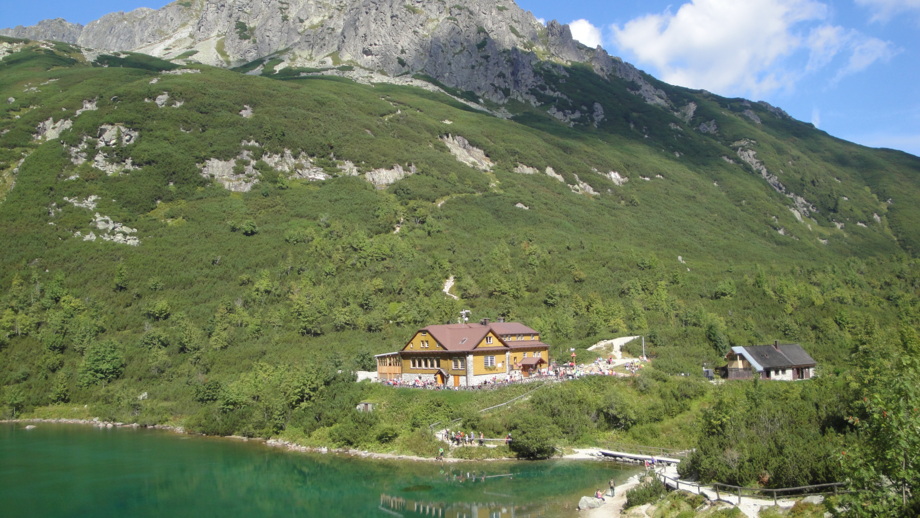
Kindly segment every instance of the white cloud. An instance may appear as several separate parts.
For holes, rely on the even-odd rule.
[[[891,43],[872,37],[867,36],[855,30],[843,28],[839,26],[823,25],[812,29],[805,44],[809,53],[808,63],[806,67],[806,72],[814,72],[825,67],[831,63],[833,59],[843,54],[849,54],[847,63],[838,70],[831,82],[835,83],[845,76],[863,71],[871,65],[879,61],[887,61],[898,52]]]
[[[825,23],[829,10],[827,4],[814,0],[691,0],[675,12],[667,11],[634,19],[622,26],[612,25],[614,41],[620,49],[636,56],[639,65],[652,65],[664,81],[692,88],[702,88],[726,95],[765,96],[779,89],[792,89],[797,81],[808,74],[813,74],[836,63],[838,68],[831,84],[844,77],[864,70],[875,62],[889,60],[896,52],[891,43],[867,36],[857,31]]]
[[[569,23],[570,30],[574,39],[587,46],[593,48],[601,45],[602,41],[601,30],[592,24],[588,20],[580,19]]]
[[[896,15],[902,13],[908,13],[912,12],[920,17],[920,0],[856,0],[857,4],[867,8],[872,12],[872,21],[879,21],[883,22],[891,19]]]
[[[840,69],[834,79],[835,82],[848,75],[860,72],[864,70],[877,61],[887,61],[893,57],[897,52],[890,43],[878,39],[861,36],[857,36],[852,40],[850,45],[852,52],[849,58],[847,65]]]
[[[810,52],[807,67],[808,72],[820,69],[829,64],[832,59],[842,50],[845,45],[847,38],[846,32],[841,26],[822,25],[813,29],[809,35],[806,44]]]
[[[780,58],[789,55],[802,45],[802,38],[793,29],[798,23],[823,19],[826,15],[826,5],[810,0],[693,0],[680,7],[676,14],[669,12],[641,17],[626,23],[623,27],[613,26],[614,38],[618,46],[636,55],[640,62],[649,63],[657,67],[665,81],[693,88],[705,88],[719,92],[742,91],[757,95],[774,90],[786,80],[786,73],[774,66]]]

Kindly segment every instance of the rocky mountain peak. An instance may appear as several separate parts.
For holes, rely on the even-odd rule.
[[[450,87],[474,92],[484,99],[500,103],[513,99],[539,105],[535,93],[557,96],[535,72],[534,67],[586,63],[604,77],[616,76],[637,84],[633,91],[654,104],[669,104],[663,93],[654,89],[636,69],[599,49],[590,49],[574,40],[569,27],[552,20],[544,27],[532,14],[519,8],[512,0],[489,1],[475,0],[462,4],[450,4],[445,1],[397,0],[189,0],[175,2],[157,10],[142,8],[128,13],[112,13],[82,27],[59,20],[44,21],[33,27],[2,30],[0,34],[35,39],[57,39],[90,48],[109,51],[135,51],[168,59],[194,61],[215,66],[234,67],[272,58],[274,71],[290,68],[320,69],[360,75],[372,72],[377,80],[396,80],[422,74]]]

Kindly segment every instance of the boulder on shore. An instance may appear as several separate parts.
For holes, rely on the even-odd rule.
[[[580,500],[578,506],[578,510],[593,509],[602,506],[605,500],[591,496],[583,496]]]

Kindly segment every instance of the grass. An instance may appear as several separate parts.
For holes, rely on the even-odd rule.
[[[202,66],[199,74],[165,75],[171,64],[134,55],[105,58],[109,68],[85,63],[74,49],[43,50],[32,45],[0,61],[0,98],[15,98],[0,107],[0,171],[10,171],[28,154],[0,207],[0,228],[6,244],[0,258],[0,386],[24,392],[26,410],[51,415],[70,406],[49,406],[61,386],[70,402],[122,419],[190,423],[220,433],[277,434],[317,444],[336,441],[387,450],[427,452],[434,444],[423,433],[431,422],[462,417],[500,435],[524,412],[544,412],[532,399],[555,409],[565,446],[608,441],[681,447],[693,444],[694,417],[710,402],[708,393],[673,396],[722,359],[721,345],[800,341],[828,373],[845,372],[856,340],[866,328],[895,329],[899,322],[917,323],[918,243],[917,160],[894,152],[870,150],[838,141],[801,123],[779,118],[763,107],[667,87],[677,103],[696,102],[698,119],[676,134],[671,113],[636,102],[628,83],[603,81],[581,66],[549,79],[572,100],[564,109],[603,103],[606,115],[598,128],[560,124],[535,107],[512,104],[513,120],[495,118],[436,92],[390,85],[362,86],[342,79],[257,77]],[[514,397],[517,389],[469,393],[404,391],[364,385],[346,389],[327,370],[359,368],[375,354],[396,350],[421,325],[455,320],[461,309],[471,309],[475,317],[520,320],[541,331],[555,358],[613,336],[644,334],[655,366],[647,381],[597,380],[546,389],[510,410],[477,417],[477,410]],[[139,133],[134,144],[103,150],[111,160],[130,158],[140,169],[115,177],[73,162],[68,149],[94,140],[104,124],[119,124]],[[787,200],[746,167],[724,161],[740,137],[757,140],[757,156],[789,186],[819,207],[813,221],[797,222]],[[245,141],[258,142],[249,150],[264,179],[249,193],[231,193],[201,177],[199,166],[209,159],[236,160]],[[126,360],[125,375],[106,386],[80,386],[77,377],[86,341],[116,339]],[[90,231],[94,213],[64,200],[99,195],[96,211],[135,229],[142,244],[136,247],[73,238]],[[334,178],[312,184],[258,163],[261,158],[286,152],[307,157]],[[488,175],[460,164],[440,140],[446,134],[461,135],[496,163]],[[418,173],[381,190],[338,169],[347,161],[360,171],[413,165]],[[74,123],[57,141],[34,141],[34,127],[50,118]],[[368,424],[350,412],[354,399],[379,401],[387,416]],[[266,397],[265,386],[298,392],[292,379],[319,383],[309,399]],[[152,329],[166,336],[166,347],[151,349],[137,345]],[[549,166],[565,180],[512,172],[521,164],[543,171]],[[691,128],[713,118],[721,129],[717,136],[702,136]],[[572,193],[576,175],[600,194],[591,196]],[[171,317],[157,320],[148,309],[160,301],[169,304]],[[218,400],[203,400],[199,394],[210,381],[220,384]],[[264,364],[284,367],[260,380],[247,377]],[[165,92],[182,106],[160,108],[150,101]],[[439,292],[452,274],[459,302]],[[630,180],[618,186],[601,174],[614,170]],[[258,230],[251,236],[232,229],[250,220]],[[750,107],[764,122],[756,126],[742,112]],[[74,115],[92,98],[99,109]],[[136,395],[148,391],[151,398],[136,407]],[[715,295],[728,283],[735,287],[728,296]],[[252,107],[252,118],[240,117],[244,104]],[[861,228],[875,213],[883,222]],[[121,269],[125,288],[114,289]]]

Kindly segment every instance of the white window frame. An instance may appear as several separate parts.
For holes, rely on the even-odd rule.
[[[487,355],[489,356],[484,356],[484,366],[488,368],[491,367],[496,367],[496,357],[493,355]]]
[[[490,335],[486,337],[486,344],[492,344],[493,342],[492,336]]]

